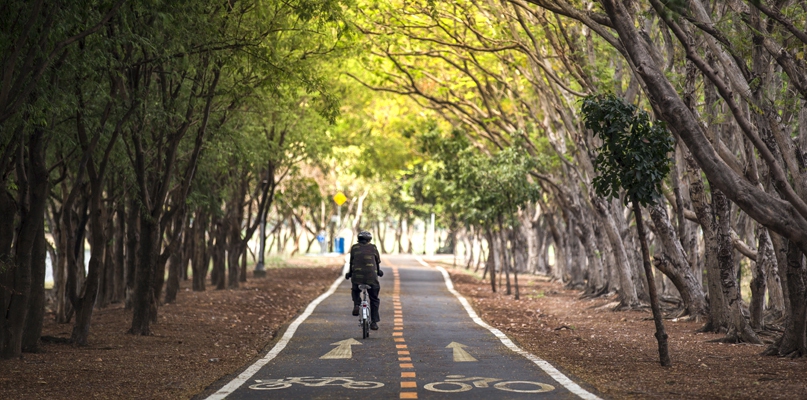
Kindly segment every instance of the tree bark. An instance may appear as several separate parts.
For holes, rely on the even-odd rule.
[[[800,248],[788,242],[787,251],[787,279],[792,313],[786,325],[784,334],[775,348],[779,356],[795,357],[807,355],[807,269],[804,262],[804,256]]]
[[[126,221],[126,246],[125,285],[124,293],[125,301],[125,309],[129,310],[133,308],[133,301],[136,279],[136,270],[139,263],[140,245],[140,216],[142,212],[140,205],[137,200],[136,195],[131,194]]]
[[[25,321],[25,326],[23,332],[22,351],[29,353],[38,353],[40,349],[39,345],[44,321],[46,300],[44,284],[46,275],[46,265],[47,245],[44,233],[44,224],[42,224],[35,240],[31,262],[32,267],[31,272],[32,281],[30,301]]]
[[[663,252],[669,263],[658,263],[659,268],[672,282],[680,294],[688,315],[696,317],[706,314],[706,301],[702,289],[692,271],[685,253],[664,207],[657,205],[649,206],[650,215],[654,223],[657,236],[662,244]]]
[[[626,249],[616,224],[610,210],[602,198],[594,198],[593,201],[595,208],[605,222],[604,229],[613,247],[617,264],[616,267],[619,277],[619,304],[615,309],[630,309],[637,308],[640,304],[635,286],[633,283],[632,270]]]
[[[746,342],[761,344],[761,342],[746,320],[741,311],[741,296],[734,268],[734,259],[733,255],[734,249],[733,241],[731,237],[730,214],[730,204],[722,191],[713,189],[713,198],[715,206],[715,213],[718,223],[718,250],[717,259],[720,273],[719,277],[725,299],[729,308],[729,326],[725,340],[732,342]]]
[[[671,366],[667,340],[668,336],[663,325],[661,311],[659,307],[654,279],[650,261],[650,256],[639,203],[634,198],[632,201],[634,214],[635,214],[637,230],[641,246],[642,258],[644,269],[648,283],[648,288],[653,316],[656,329],[655,337],[657,338],[659,353],[660,364],[665,367]]]

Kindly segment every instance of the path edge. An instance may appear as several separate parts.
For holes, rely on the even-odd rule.
[[[316,298],[309,304],[301,315],[300,315],[288,326],[280,340],[261,358],[257,360],[229,382],[214,393],[204,399],[207,400],[221,400],[225,398],[240,387],[260,370],[264,366],[276,357],[287,345],[292,338],[299,326],[312,314],[316,307],[335,292],[344,279],[344,273],[347,268],[348,262],[346,256],[346,261],[342,271],[327,291]]]
[[[446,269],[438,265],[431,266],[418,256],[416,259],[422,266],[436,268],[443,276],[447,288],[461,303],[472,320],[478,325],[488,330],[495,336],[509,349],[514,352],[523,356],[535,364],[559,383],[572,393],[585,400],[602,400],[601,398],[587,391],[569,378],[548,362],[521,348],[517,345],[500,330],[491,326],[481,319],[465,297],[455,290],[449,274]]]

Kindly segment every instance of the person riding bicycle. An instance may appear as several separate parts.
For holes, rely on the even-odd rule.
[[[361,231],[358,235],[358,242],[351,247],[350,252],[349,264],[350,268],[346,274],[344,279],[351,279],[352,287],[352,298],[354,305],[352,315],[357,316],[359,315],[361,301],[360,295],[361,291],[358,287],[361,283],[371,286],[367,289],[370,301],[371,321],[370,329],[374,330],[378,330],[377,324],[380,320],[379,312],[380,300],[379,298],[380,286],[378,278],[383,276],[383,272],[380,268],[380,256],[377,247],[371,243],[372,235],[369,231]]]

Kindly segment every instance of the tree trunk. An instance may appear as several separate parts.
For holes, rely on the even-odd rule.
[[[154,269],[159,253],[159,222],[154,220],[150,214],[141,212],[140,223],[140,248],[137,267],[135,274],[135,289],[132,297],[133,309],[132,325],[128,333],[146,336],[150,335],[150,323],[152,319],[152,305],[155,301],[153,291]]]
[[[566,247],[563,235],[556,223],[555,216],[551,214],[547,214],[546,219],[553,239],[555,264],[552,273],[555,278],[561,280],[563,279],[563,274],[566,269],[567,260],[565,256],[565,247]]]
[[[402,241],[403,232],[404,218],[403,214],[399,218],[397,226],[396,224],[395,237],[395,242],[397,245],[397,250],[398,254],[403,254],[404,252]]]
[[[216,242],[213,247],[212,262],[213,260],[213,269],[211,277],[211,284],[215,285],[216,290],[221,290],[226,289],[226,252],[227,230],[227,219],[215,216],[213,218],[215,231],[214,233]]]
[[[615,221],[605,201],[601,198],[594,198],[593,201],[595,208],[605,223],[603,227],[614,250],[614,255],[617,263],[616,267],[619,277],[619,304],[615,309],[633,309],[640,305],[635,285],[633,283],[632,270],[626,249],[623,242]]]
[[[703,291],[691,269],[688,259],[678,238],[675,230],[667,215],[666,209],[659,205],[654,205],[648,208],[655,226],[657,235],[662,245],[663,253],[669,263],[658,263],[659,268],[672,282],[680,294],[688,315],[696,317],[706,314],[706,301]]]
[[[787,243],[787,278],[791,307],[791,316],[788,320],[782,337],[769,353],[777,354],[781,356],[795,357],[807,355],[807,268],[805,268],[804,257],[800,249],[792,243]]]
[[[654,279],[650,261],[649,251],[640,206],[634,197],[632,200],[634,214],[635,214],[637,230],[641,247],[643,265],[648,285],[648,289],[653,316],[656,329],[655,337],[657,338],[659,353],[660,364],[665,367],[671,366],[667,340],[668,336],[663,325],[661,311],[659,307]]]
[[[47,245],[44,233],[44,223],[40,228],[35,241],[31,261],[31,279],[32,283],[31,288],[31,294],[23,332],[22,347],[22,352],[33,353],[37,353],[41,350],[39,346],[45,313],[45,308],[46,302],[44,285],[46,273],[46,263]]]
[[[770,269],[769,263],[773,262],[773,256],[772,248],[767,231],[764,227],[758,225],[758,237],[757,258],[753,262],[751,267],[752,273],[751,287],[752,299],[749,306],[751,327],[756,330],[761,330],[764,326],[764,309],[766,286],[766,271]]]
[[[488,271],[490,275],[491,288],[493,293],[497,292],[496,291],[496,263],[495,246],[493,238],[493,234],[488,227],[485,230],[485,236],[488,243],[488,255],[486,258],[486,271]]]
[[[730,204],[722,191],[713,189],[713,198],[718,225],[718,252],[717,256],[720,273],[719,277],[725,299],[729,308],[729,328],[725,339],[730,342],[746,342],[761,344],[761,342],[746,320],[741,311],[741,297],[734,267],[734,245],[731,237],[730,214]]]
[[[140,231],[141,206],[137,200],[136,195],[132,194],[132,198],[130,200],[129,211],[127,215],[126,230],[127,230],[126,245],[125,289],[124,291],[125,301],[125,309],[129,310],[133,308],[134,295],[136,280],[136,273],[139,263],[141,242]]]
[[[98,294],[103,264],[106,238],[103,229],[103,212],[101,178],[97,176],[91,178],[90,201],[90,237],[91,243],[90,248],[91,254],[86,278],[80,294],[74,302],[74,307],[76,311],[76,318],[71,337],[73,343],[79,346],[87,346],[91,319]]]
[[[21,354],[25,329],[25,319],[28,313],[32,296],[32,269],[42,267],[32,265],[35,258],[39,258],[35,252],[39,235],[43,233],[44,217],[49,189],[48,172],[45,163],[45,155],[44,134],[40,129],[36,129],[29,139],[27,157],[23,157],[23,151],[18,155],[17,166],[17,178],[20,209],[18,209],[19,223],[16,240],[13,246],[14,251],[13,264],[0,274],[0,310],[4,311],[0,316],[0,359],[18,358]],[[5,251],[6,246],[4,242],[14,237],[12,232],[6,226],[1,234],[10,234],[8,238],[2,237],[0,251]],[[13,218],[5,218],[13,227]],[[4,207],[4,211],[13,209]]]
[[[585,274],[587,262],[584,249],[580,239],[576,231],[579,225],[576,220],[570,218],[567,224],[567,259],[570,260],[566,273],[566,287],[575,290],[583,290],[585,287]]]
[[[117,222],[115,228],[114,238],[115,242],[114,277],[114,289],[112,295],[112,303],[124,301],[125,275],[125,241],[126,223],[125,202],[123,194],[118,200],[115,216]]]
[[[183,241],[186,236],[190,234],[189,230],[179,226],[187,223],[184,217],[184,213],[180,212],[181,215],[177,216],[174,220],[173,236],[172,240],[180,241],[175,250],[169,254],[168,263],[168,278],[166,284],[164,303],[168,304],[176,301],[177,294],[179,290],[182,261],[184,258],[184,251]]]
[[[206,240],[205,235],[208,218],[204,211],[197,212],[196,218],[193,222],[194,253],[192,263],[192,287],[193,291],[204,291],[206,282],[207,270],[209,266],[206,254]]]
[[[0,259],[5,260],[10,260],[13,256],[12,250],[15,229],[14,218],[2,218],[0,221]],[[14,268],[4,268],[0,273],[0,310],[7,310],[14,292],[5,288],[13,288],[13,274]],[[6,183],[2,181],[3,185],[0,189],[0,215],[16,215],[17,211],[16,203],[11,195],[5,187]],[[5,352],[8,346],[5,342],[11,342],[12,327],[11,321],[7,320],[5,313],[0,315],[0,348]],[[8,347],[8,358],[20,356]],[[0,357],[5,357],[0,354]]]

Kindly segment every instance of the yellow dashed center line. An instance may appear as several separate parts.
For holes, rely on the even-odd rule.
[[[394,314],[393,321],[394,325],[392,335],[396,346],[399,364],[400,368],[402,369],[400,386],[401,388],[400,399],[417,399],[417,383],[412,379],[416,378],[416,375],[409,350],[405,350],[407,347],[403,333],[403,316],[400,298],[400,276],[397,266],[392,266],[392,270],[394,279],[393,290],[393,306]]]

